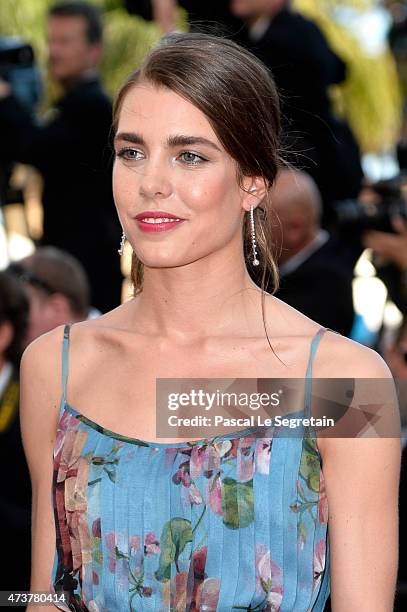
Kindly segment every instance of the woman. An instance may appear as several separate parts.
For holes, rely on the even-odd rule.
[[[263,64],[232,42],[201,34],[171,34],[149,54],[142,67],[131,76],[118,95],[114,112],[115,158],[113,182],[116,205],[124,233],[133,248],[133,274],[135,297],[101,318],[50,332],[31,345],[22,359],[22,429],[33,482],[33,539],[32,590],[49,590],[50,576],[53,588],[68,591],[70,610],[296,610],[323,610],[332,579],[333,612],[392,610],[396,569],[397,485],[400,456],[399,439],[318,439],[318,444],[299,438],[256,438],[239,431],[219,438],[187,440],[155,437],[154,398],[156,378],[239,378],[304,377],[310,383],[312,361],[316,377],[391,377],[385,363],[376,353],[325,329],[254,285],[247,272],[245,259],[276,271],[268,247],[270,240],[259,206],[267,198],[278,169],[279,110],[276,89]],[[329,543],[327,539],[328,502],[330,511]]]

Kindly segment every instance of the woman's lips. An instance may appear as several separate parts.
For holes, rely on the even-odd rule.
[[[184,219],[159,217],[147,217],[145,218],[137,218],[135,219],[140,229],[145,232],[151,232],[149,233],[168,231],[173,229],[179,226],[183,223]]]

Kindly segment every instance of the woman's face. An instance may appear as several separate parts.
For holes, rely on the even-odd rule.
[[[115,139],[115,161],[113,175],[113,190],[119,217],[124,231],[139,259],[148,267],[174,267],[191,263],[223,249],[241,248],[241,230],[244,211],[256,204],[254,195],[246,193],[238,185],[235,161],[224,149],[205,115],[192,104],[167,88],[158,88],[148,84],[140,84],[130,90],[123,101]],[[253,179],[245,179],[243,188],[248,189],[255,184]]]

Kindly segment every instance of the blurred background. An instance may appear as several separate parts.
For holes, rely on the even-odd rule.
[[[366,177],[373,182],[400,176],[406,164],[407,128],[405,118],[405,95],[407,91],[407,3],[375,0],[294,0],[292,6],[320,26],[332,50],[346,63],[346,79],[328,86],[335,114],[346,119],[360,148],[362,166]],[[50,77],[47,67],[48,52],[46,30],[46,14],[54,0],[2,0],[0,4],[0,74],[14,73],[13,77],[27,99],[33,113],[43,117],[61,93],[58,83]],[[139,64],[146,52],[162,34],[163,28],[152,20],[152,11],[147,0],[92,0],[103,10],[104,26],[104,51],[100,66],[101,78],[106,92],[112,97],[129,73]],[[41,173],[34,167],[16,162],[1,179],[0,246],[0,268],[31,253],[42,237],[43,212],[41,198]],[[353,337],[373,346],[383,324],[390,330],[396,330],[402,322],[402,312],[389,298],[386,286],[376,275],[371,262],[371,250],[363,252],[356,266],[353,287],[356,317]],[[198,2],[188,1],[175,8],[175,28],[182,30],[188,29],[188,10]],[[221,3],[204,3],[209,6],[203,11],[211,20],[212,28],[218,22]],[[32,69],[25,64],[24,53],[18,56],[18,48],[29,44],[32,61]],[[129,275],[129,254],[127,249],[122,264],[124,278]],[[128,296],[130,289],[126,281],[123,286],[123,300]],[[202,8],[196,14],[202,21]],[[13,59],[10,46],[16,50]]]
[[[124,0],[93,0],[86,3],[98,12],[49,0],[0,0],[0,450],[6,466],[12,463],[16,476],[4,475],[0,503],[0,523],[8,526],[19,555],[11,558],[1,589],[28,588],[29,562],[29,486],[18,426],[18,365],[22,350],[34,338],[60,324],[96,317],[131,297],[131,249],[127,243],[119,256],[121,230],[115,213],[110,184],[112,157],[110,142],[111,101],[122,82],[140,64],[149,48],[167,31],[201,29],[232,38],[251,50],[269,66],[283,95],[283,147],[296,173],[282,171],[273,190],[272,205],[276,218],[274,246],[282,280],[277,296],[320,323],[382,353],[400,386],[401,410],[405,426],[407,361],[407,2],[378,0]],[[406,454],[404,450],[400,500],[400,565],[396,610],[407,609],[407,576],[404,521],[406,478]],[[258,281],[257,270],[249,268],[254,281]]]

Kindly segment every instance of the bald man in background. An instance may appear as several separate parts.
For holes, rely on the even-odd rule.
[[[271,193],[271,205],[282,226],[273,230],[280,253],[278,262],[280,275],[280,287],[276,296],[319,323],[349,337],[353,325],[354,313],[352,290],[353,268],[363,248],[355,249],[321,227],[322,202],[317,186],[311,177],[304,172],[293,170],[281,170]]]

